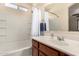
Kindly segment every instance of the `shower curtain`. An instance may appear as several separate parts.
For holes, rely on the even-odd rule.
[[[49,31],[49,21],[48,16],[48,12],[44,12],[44,20],[46,24],[46,31]]]
[[[40,36],[40,28],[41,16],[42,13],[40,9],[34,8],[32,8],[33,13],[32,14],[32,36]],[[49,31],[49,23],[48,16],[48,12],[45,12],[44,10],[44,21],[46,24],[46,31]]]
[[[32,16],[32,36],[39,36],[40,34],[40,27],[41,15],[41,10],[36,8],[33,8],[32,11],[33,11]]]

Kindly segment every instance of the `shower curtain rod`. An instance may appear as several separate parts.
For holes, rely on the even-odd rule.
[[[51,12],[47,10],[44,11],[46,11],[58,17],[60,17],[55,13]],[[32,9],[31,12],[33,13]]]
[[[54,13],[47,10],[46,11],[48,12],[58,17],[60,17],[58,15]]]

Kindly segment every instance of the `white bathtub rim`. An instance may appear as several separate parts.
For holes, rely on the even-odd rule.
[[[10,54],[18,52],[23,50],[32,48],[32,46],[27,46],[29,47],[25,47],[20,49],[9,51],[8,51],[4,53],[0,54],[0,56],[4,56]]]

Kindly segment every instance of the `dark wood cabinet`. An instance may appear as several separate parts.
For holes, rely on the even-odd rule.
[[[45,54],[40,51],[39,52],[39,56],[47,56]]]
[[[68,55],[55,49],[48,46],[33,39],[32,42],[32,55],[35,56],[68,56]]]
[[[32,55],[34,56],[38,56],[38,42],[34,40],[32,40]]]
[[[32,46],[33,46],[37,48],[38,48],[38,42],[34,40],[32,40]]]
[[[38,56],[38,49],[34,47],[32,47],[32,55],[34,56]]]
[[[58,52],[53,49],[50,48],[43,44],[39,43],[39,50],[46,54],[46,55],[51,56],[49,55],[54,56],[58,56]]]

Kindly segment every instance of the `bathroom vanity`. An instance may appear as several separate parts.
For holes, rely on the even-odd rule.
[[[66,39],[65,37],[64,41],[59,41],[49,36],[41,36],[37,37],[32,37],[32,55],[35,56],[79,56],[79,41],[78,40]]]
[[[60,51],[50,47],[40,42],[33,39],[32,42],[32,55],[35,56],[68,56],[68,54],[66,54]]]

